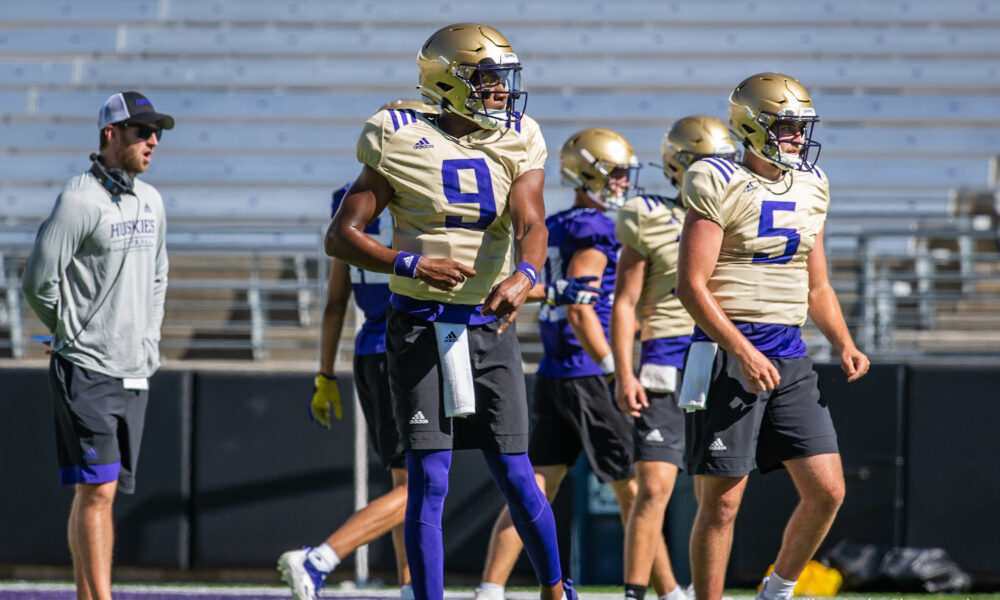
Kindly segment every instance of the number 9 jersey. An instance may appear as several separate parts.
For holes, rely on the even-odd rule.
[[[388,206],[395,221],[392,248],[434,258],[450,258],[476,270],[477,274],[448,291],[433,288],[422,281],[393,275],[389,283],[392,292],[416,299],[467,305],[480,305],[494,286],[510,275],[511,216],[508,202],[511,184],[526,171],[543,168],[547,154],[544,140],[536,121],[522,115],[518,123],[495,130],[478,130],[461,138],[455,138],[438,129],[432,116],[410,110],[383,110],[372,116],[365,124],[357,146],[358,160],[383,175],[393,187],[394,194]]]
[[[780,180],[773,182],[760,178],[743,166],[719,157],[710,157],[694,163],[684,175],[682,197],[686,207],[719,225],[724,233],[716,266],[707,287],[731,321],[800,326],[805,322],[808,310],[808,286],[807,257],[824,225],[830,201],[828,179],[816,166],[807,171],[791,170],[785,172]]]

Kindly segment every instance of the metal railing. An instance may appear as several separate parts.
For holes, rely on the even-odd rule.
[[[328,260],[322,250],[321,225],[267,226],[258,225],[224,229],[173,225],[168,238],[171,268],[161,350],[168,359],[208,358],[316,360],[319,320],[325,298]],[[826,235],[831,279],[858,345],[874,357],[897,358],[925,355],[1000,355],[1000,233],[960,226],[874,229]],[[25,341],[31,333],[45,333],[20,296],[21,275],[34,235],[33,229],[0,229],[0,354],[14,358],[41,357],[43,349]],[[526,366],[533,368],[542,356],[535,307],[528,305],[522,312],[518,327]],[[803,333],[814,359],[831,359],[829,345],[810,322]],[[349,310],[337,368],[350,368],[351,336],[357,316]]]

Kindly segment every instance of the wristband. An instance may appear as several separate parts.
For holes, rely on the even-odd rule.
[[[403,251],[399,251],[394,260],[393,269],[394,274],[401,277],[416,278],[415,270],[422,255],[407,252]]]
[[[528,262],[523,262],[518,264],[514,272],[520,272],[527,276],[533,288],[537,281],[537,272],[533,266]]]
[[[609,375],[615,373],[615,362],[613,356],[614,355],[610,353],[601,360],[600,365],[601,370],[604,375]]]

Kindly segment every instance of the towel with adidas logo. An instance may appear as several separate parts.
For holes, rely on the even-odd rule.
[[[476,412],[474,384],[469,347],[469,338],[466,325],[435,321],[434,325],[441,370],[443,387],[442,392],[445,417],[466,417]]]

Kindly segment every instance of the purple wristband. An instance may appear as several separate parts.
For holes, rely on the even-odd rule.
[[[515,272],[520,272],[526,275],[530,282],[533,288],[537,281],[537,273],[534,267],[530,263],[526,262],[523,262],[516,266]]]
[[[395,275],[403,277],[416,278],[415,270],[422,255],[403,251],[399,251],[394,261],[393,270]]]

